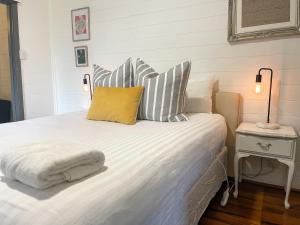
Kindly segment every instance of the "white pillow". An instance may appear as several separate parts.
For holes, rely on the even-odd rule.
[[[212,113],[212,93],[215,80],[213,76],[209,76],[199,79],[193,79],[189,80],[187,87],[186,94],[187,95],[185,112],[190,113]]]

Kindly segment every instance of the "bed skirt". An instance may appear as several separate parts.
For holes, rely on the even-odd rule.
[[[219,190],[222,184],[226,180],[226,176],[224,170],[222,166],[218,161],[218,160],[224,163],[226,169],[227,167],[227,148],[223,147],[222,151],[221,151],[205,173],[193,186],[191,190],[186,194],[186,198],[188,203],[189,219],[189,225],[197,225],[201,217],[205,211],[209,204],[211,200]]]

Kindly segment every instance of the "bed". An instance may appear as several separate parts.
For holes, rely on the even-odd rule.
[[[236,103],[236,98],[224,93],[219,96],[215,109],[223,113],[224,117],[218,114],[190,114],[188,122],[174,123],[160,123],[149,121],[139,121],[135,126],[130,126],[113,123],[89,121],[85,119],[85,112],[79,112],[1,125],[0,130],[0,154],[17,145],[44,140],[55,140],[60,139],[79,142],[96,147],[106,154],[106,168],[100,173],[78,182],[59,185],[43,191],[39,191],[26,186],[16,181],[8,181],[0,174],[0,221],[1,225],[100,225],[192,225],[196,224],[212,198],[218,190],[225,179],[225,174],[219,161],[226,163],[227,149],[225,145],[228,129],[236,125],[229,121],[236,120],[236,116],[224,109],[223,105],[226,98],[228,104]]]

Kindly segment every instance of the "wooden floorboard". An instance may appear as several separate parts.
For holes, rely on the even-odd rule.
[[[286,210],[283,203],[284,201],[285,193],[282,189],[274,188],[245,182],[241,182],[239,189],[239,195],[236,200],[231,193],[227,206],[224,207],[220,206],[220,202],[222,195],[221,190],[211,202],[208,208],[200,220],[199,225],[300,225],[300,192],[291,192],[290,199],[291,209]]]

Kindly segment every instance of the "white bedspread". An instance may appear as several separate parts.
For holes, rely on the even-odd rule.
[[[6,180],[0,173],[0,225],[152,225],[181,225],[186,224],[186,210],[183,196],[191,187],[195,180],[205,172],[224,142],[226,134],[226,126],[222,116],[210,114],[198,114],[190,115],[190,120],[186,122],[172,123],[162,123],[147,121],[142,121],[133,126],[123,125],[115,123],[89,121],[85,119],[85,113],[81,112],[15,123],[0,125],[0,154],[14,146],[39,141],[44,141],[56,139],[81,142],[102,150],[106,157],[106,171],[82,181],[69,184],[62,184],[43,191],[33,189],[16,181]]]

